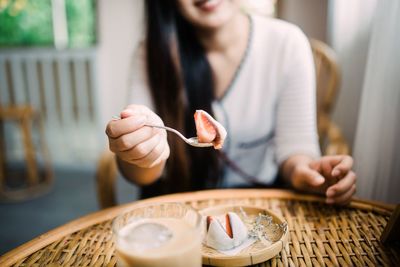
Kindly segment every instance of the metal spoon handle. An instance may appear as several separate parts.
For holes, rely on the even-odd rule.
[[[165,126],[157,125],[145,124],[145,126],[157,128],[164,129],[171,132],[175,133],[177,135],[187,143],[189,144],[190,142],[185,136],[175,129]]]
[[[186,138],[183,134],[178,131],[177,130],[170,127],[165,126],[155,125],[145,124],[145,126],[157,128],[164,129],[168,131],[172,132],[179,136],[183,141],[192,146],[199,147],[209,147],[213,146],[213,143],[201,143],[199,142],[197,137]]]
[[[144,126],[157,128],[164,129],[173,133],[179,136],[183,141],[192,146],[199,147],[210,147],[214,145],[211,143],[200,143],[197,138],[198,137],[187,138],[181,133],[175,129],[170,127],[158,125],[149,124],[145,124]],[[122,119],[118,116],[112,116],[113,120],[119,120]]]

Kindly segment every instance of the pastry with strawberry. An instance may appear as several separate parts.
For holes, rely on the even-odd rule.
[[[203,110],[196,110],[194,116],[198,141],[201,143],[213,143],[215,149],[222,149],[225,139],[227,135],[227,132],[224,127],[209,114]]]

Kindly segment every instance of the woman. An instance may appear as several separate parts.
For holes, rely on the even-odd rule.
[[[285,22],[245,14],[235,0],[172,0],[166,1],[146,0],[147,33],[145,43],[136,54],[131,101],[131,105],[121,112],[121,120],[113,120],[108,123],[106,131],[109,138],[110,149],[116,153],[120,170],[126,178],[142,186],[143,196],[180,191],[217,187],[237,187],[270,186],[276,184],[279,176],[297,190],[326,194],[326,203],[347,204],[355,192],[356,175],[351,171],[353,160],[348,156],[320,156],[315,118],[315,80],[312,56],[307,38],[297,27]],[[228,137],[222,153],[209,149],[191,148],[173,135],[168,136],[164,130],[148,127],[144,124],[164,124],[179,130],[187,136],[196,136],[193,115],[196,109],[202,109],[212,114],[227,128]]]

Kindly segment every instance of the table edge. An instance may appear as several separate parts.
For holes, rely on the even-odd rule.
[[[212,198],[221,199],[232,198],[232,196],[239,199],[251,197],[254,198],[267,198],[288,199],[319,202],[324,202],[326,198],[316,195],[304,194],[295,192],[291,190],[277,189],[216,189],[212,190],[206,190],[165,195],[143,200],[139,200],[114,207],[94,212],[69,222],[45,233],[23,244],[0,256],[0,266],[9,266],[39,250],[57,240],[67,235],[88,227],[105,221],[113,218],[119,214],[129,210],[137,206],[157,202],[183,202],[204,200]],[[354,198],[349,206],[360,209],[374,211],[380,213],[387,213],[394,210],[395,205],[387,204],[381,202]]]

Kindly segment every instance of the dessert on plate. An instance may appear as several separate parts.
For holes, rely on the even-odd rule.
[[[207,229],[205,239],[205,244],[208,246],[217,250],[227,250],[232,249],[242,244],[248,237],[248,230],[243,222],[236,213],[232,212],[227,212],[223,217],[211,216],[207,216]]]

